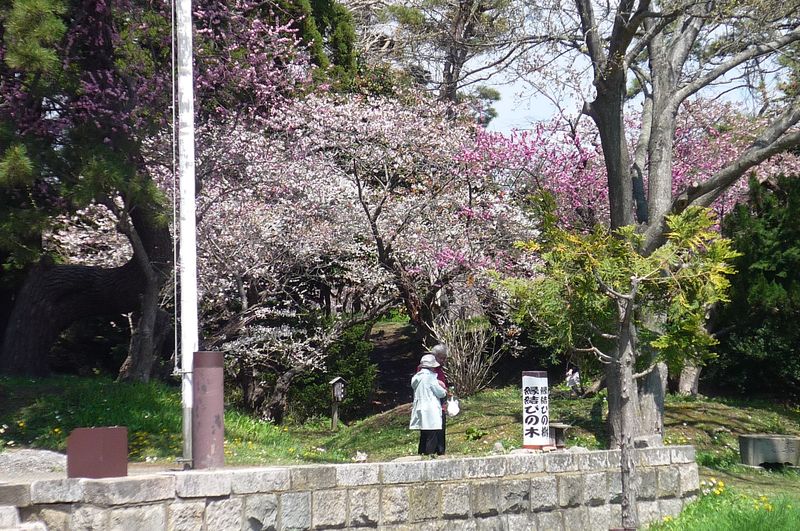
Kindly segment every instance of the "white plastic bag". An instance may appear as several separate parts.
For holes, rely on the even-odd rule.
[[[453,417],[459,414],[460,408],[458,399],[452,397],[447,400],[447,413],[449,417]]]

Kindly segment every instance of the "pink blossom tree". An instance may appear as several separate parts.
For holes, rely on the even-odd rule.
[[[296,374],[319,367],[326,347],[351,324],[370,320],[392,306],[402,303],[422,338],[428,333],[434,314],[455,299],[464,299],[485,268],[512,268],[512,243],[529,232],[531,225],[505,188],[497,184],[490,166],[476,167],[468,155],[477,133],[469,119],[453,121],[454,110],[417,95],[407,94],[404,99],[318,93],[293,102],[264,122],[266,133],[244,126],[214,126],[199,132],[199,171],[202,193],[199,199],[200,273],[209,343],[234,352],[231,373],[244,389],[251,407],[264,416],[279,420],[285,409],[285,393]],[[278,375],[278,382],[268,384],[265,374]],[[328,316],[324,323],[310,315]]]

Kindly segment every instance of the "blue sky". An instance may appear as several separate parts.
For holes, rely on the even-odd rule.
[[[531,95],[529,91],[524,91],[521,83],[493,86],[501,93],[501,100],[495,103],[494,108],[498,111],[498,116],[490,122],[488,130],[507,133],[514,129],[530,129],[536,122],[551,119],[555,113],[555,108],[547,99],[537,95]]]

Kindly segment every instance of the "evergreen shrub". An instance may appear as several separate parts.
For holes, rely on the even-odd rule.
[[[326,358],[325,371],[305,374],[297,377],[293,382],[289,395],[289,409],[291,417],[298,422],[316,416],[329,416],[331,412],[331,390],[330,381],[339,375],[347,381],[345,397],[339,408],[340,420],[350,420],[369,414],[370,399],[374,391],[377,374],[377,366],[369,359],[373,349],[372,343],[364,339],[365,325],[359,325],[351,328],[345,332],[340,340],[330,348]]]

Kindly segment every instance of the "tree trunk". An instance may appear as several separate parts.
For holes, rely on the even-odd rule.
[[[269,396],[264,403],[259,409],[261,416],[278,424],[282,423],[288,409],[288,395],[291,383],[295,377],[303,371],[297,368],[292,368],[280,374]]]
[[[131,336],[129,352],[120,369],[117,381],[134,381],[149,382],[156,356],[155,339],[156,319],[159,308],[157,285],[153,282],[147,281],[141,305],[142,311],[137,325]]]
[[[123,363],[119,373],[118,380],[123,381],[139,381],[146,382],[150,379],[156,355],[156,324],[159,308],[159,294],[165,275],[159,275],[159,271],[154,265],[139,233],[129,222],[123,212],[120,227],[130,240],[134,250],[134,257],[143,273],[144,279],[144,289],[141,299],[141,309],[139,322],[132,334],[128,356]]]
[[[46,259],[31,270],[15,302],[3,342],[0,360],[0,372],[28,376],[43,376],[49,373],[47,355],[62,331],[77,320],[95,315],[128,313],[137,309],[139,304],[139,293],[143,279],[139,269],[133,261],[119,268],[108,269],[97,267],[65,265],[55,265]]]
[[[686,363],[683,367],[680,374],[678,386],[678,393],[682,395],[691,396],[698,396],[699,378],[702,367],[687,363]]]
[[[156,279],[156,311],[158,291],[172,262],[171,239],[168,228],[157,221],[157,213],[152,205],[139,205],[131,210],[130,218],[140,239],[141,248],[145,250],[151,272],[143,270],[141,256],[137,253],[126,265],[115,268],[107,268],[73,265],[55,265],[47,258],[31,270],[15,301],[0,352],[0,372],[20,375],[39,376],[49,374],[47,355],[62,331],[77,320],[96,315],[117,315],[139,310],[144,314],[143,300],[141,296],[149,274],[154,274]],[[151,349],[148,355],[152,356],[154,325],[140,331],[151,336],[142,345]]]
[[[637,407],[637,387],[633,375],[635,355],[636,332],[632,317],[633,311],[633,300],[618,300],[620,319],[617,349],[613,360],[607,366],[607,374],[609,409],[609,431],[612,448],[616,446],[621,449],[622,523],[624,527],[636,528],[638,524],[636,475],[634,457],[634,445],[633,440],[640,430]]]
[[[658,363],[655,367],[639,384],[639,397],[640,427],[638,435],[657,435],[663,438],[664,430],[663,417],[665,394],[666,394],[668,370],[666,364],[662,363]]]
[[[292,368],[280,373],[271,391],[266,389],[251,367],[241,364],[236,378],[242,390],[246,407],[257,414],[262,418],[280,424],[285,417],[288,407],[288,395],[292,380],[303,371],[298,368]]]

